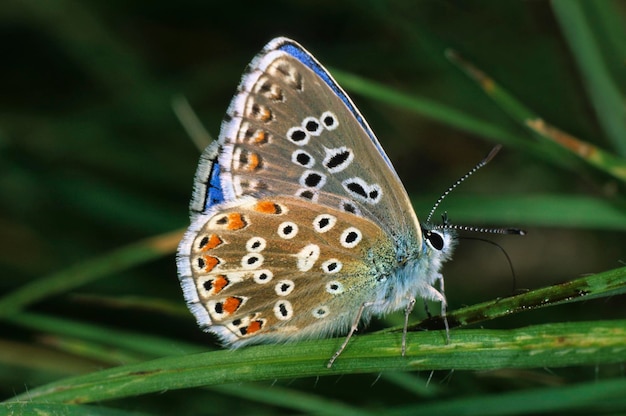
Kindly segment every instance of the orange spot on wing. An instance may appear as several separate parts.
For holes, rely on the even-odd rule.
[[[265,201],[260,201],[254,206],[255,211],[265,214],[279,214],[280,212],[280,206],[273,202],[268,200],[263,200]]]
[[[265,122],[270,121],[272,117],[272,114],[270,110],[268,109],[263,109],[261,113],[260,114],[260,119]]]
[[[218,275],[212,282],[212,290],[213,294],[217,294],[221,292],[229,283],[228,279],[223,275]]]
[[[216,257],[206,255],[208,256],[203,256],[204,264],[204,270],[205,272],[209,272],[214,269],[213,268],[219,264],[219,259]]]
[[[229,213],[228,216],[228,224],[227,228],[230,230],[238,230],[245,227],[246,223],[243,217],[240,213]]]
[[[229,297],[224,300],[223,305],[223,311],[229,314],[231,314],[237,311],[237,310],[240,306],[242,302],[241,298],[235,297]]]
[[[259,331],[261,328],[262,330],[263,322],[263,321],[258,320],[256,321],[252,321],[248,326],[246,332],[247,335],[249,335]]]
[[[209,235],[207,243],[203,246],[202,245],[202,250],[205,251],[213,249],[217,247],[223,243],[223,241],[220,237],[215,234],[210,234],[212,235]]]
[[[249,171],[253,171],[254,170],[258,167],[260,163],[260,159],[258,155],[254,153],[250,153],[248,156],[248,163],[247,167]]]
[[[254,143],[259,144],[263,144],[267,142],[267,137],[265,131],[259,130],[255,136],[253,138]]]

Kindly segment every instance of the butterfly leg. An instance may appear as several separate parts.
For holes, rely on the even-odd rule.
[[[431,318],[432,316],[432,315],[429,308],[428,304],[426,300],[424,300],[424,308],[427,318]]]
[[[446,333],[446,343],[450,343],[449,326],[446,314],[447,308],[447,303],[444,292],[444,282],[443,275],[439,274],[436,279],[439,283],[439,290],[429,285],[424,285],[420,287],[417,293],[418,295],[426,300],[436,301],[441,303],[441,315],[444,322]]]
[[[446,332],[446,344],[450,343],[449,323],[448,322],[446,313],[447,309],[447,303],[445,297],[444,282],[443,275],[439,274],[438,278],[439,284],[439,292],[443,299],[441,303],[441,315],[443,319]]]
[[[408,325],[409,317],[415,305],[416,301],[414,297],[409,300],[405,312],[405,319],[402,339],[401,350],[401,354],[404,358],[406,351],[406,340],[408,328]]]
[[[366,308],[376,304],[378,302],[364,302],[359,309],[357,314],[354,320],[350,330],[340,348],[336,351],[327,364],[327,368],[331,368],[334,362],[345,349],[350,339],[353,335],[358,329],[358,325],[365,309]]]

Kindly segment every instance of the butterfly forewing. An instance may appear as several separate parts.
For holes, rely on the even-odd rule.
[[[252,62],[228,111],[228,119],[223,125],[220,137],[224,150],[219,160],[224,170],[222,184],[227,200],[249,195],[260,197],[276,195],[297,196],[312,202],[376,220],[385,229],[412,236],[415,245],[419,246],[421,237],[416,218],[405,191],[396,174],[366,124],[358,122],[362,118],[355,107],[349,108],[343,99],[350,101],[334,83],[334,90],[327,82],[334,82],[321,66],[316,69],[306,65],[296,56],[277,49],[287,43],[316,65],[317,61],[293,41],[281,39],[274,41]]]

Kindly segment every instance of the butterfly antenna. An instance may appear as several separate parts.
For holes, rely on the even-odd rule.
[[[502,147],[502,145],[497,145],[490,151],[488,155],[447,189],[438,199],[432,208],[426,220],[426,223],[430,222],[431,218],[441,203],[447,196],[453,190],[463,182],[492,160]]]
[[[514,228],[487,228],[481,227],[452,224],[448,222],[447,214],[442,215],[443,223],[440,225],[436,225],[431,229],[442,229],[462,231],[479,233],[484,234],[507,234],[526,235],[526,231],[522,229]]]

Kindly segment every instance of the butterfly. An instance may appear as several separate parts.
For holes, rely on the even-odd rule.
[[[187,304],[202,329],[214,334],[227,346],[235,348],[250,344],[284,342],[348,334],[342,346],[327,364],[330,368],[360,323],[367,323],[373,315],[383,315],[403,308],[406,322],[417,298],[440,302],[445,315],[446,300],[443,291],[442,263],[450,258],[456,241],[452,228],[427,226],[419,222],[398,174],[369,126],[350,98],[315,58],[295,41],[281,37],[270,41],[247,67],[222,124],[218,141],[211,144],[202,154],[196,175],[190,208],[191,224],[178,247],[177,260],[178,275]],[[404,354],[406,342],[406,325],[401,347]]]

